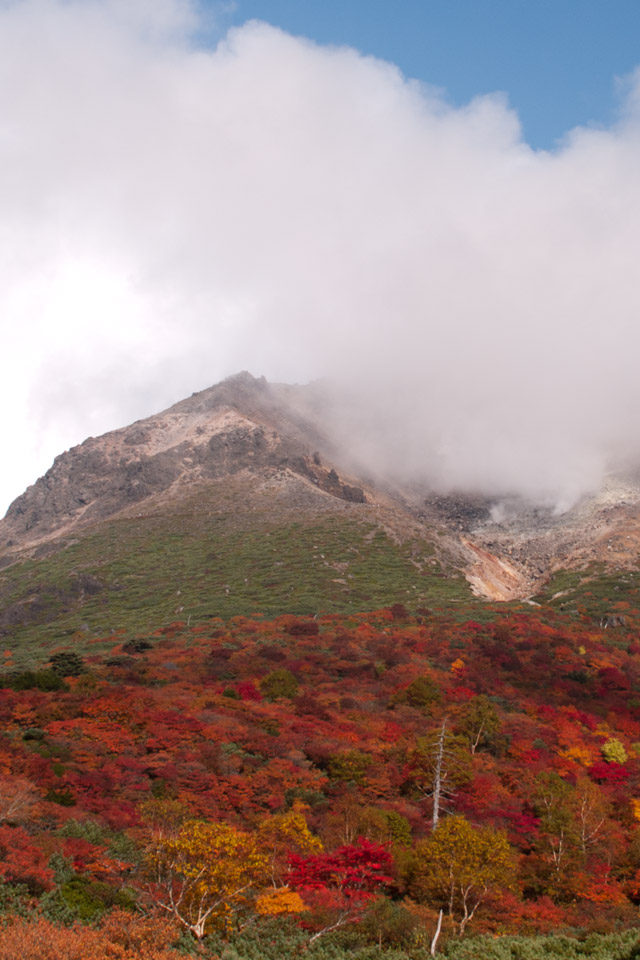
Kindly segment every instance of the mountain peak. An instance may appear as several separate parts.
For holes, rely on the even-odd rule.
[[[475,593],[498,600],[530,596],[559,568],[581,569],[593,563],[627,569],[635,565],[640,547],[640,486],[635,478],[610,478],[599,495],[584,499],[561,516],[550,506],[531,504],[520,499],[437,492],[364,476],[332,439],[329,423],[336,423],[336,404],[327,387],[272,384],[243,370],[157,414],[85,442],[58,456],[49,471],[12,503],[0,527],[0,565],[8,565],[26,554],[54,549],[107,521],[180,512],[182,503],[197,494],[238,518],[259,515],[278,523],[286,513],[289,522],[331,513],[344,518],[345,508],[400,541],[419,536],[432,543],[438,557],[449,570],[462,570]],[[323,419],[326,408],[334,412]]]
[[[50,470],[11,504],[4,520],[0,522],[0,549],[12,552],[71,533],[88,524],[152,504],[156,510],[162,501],[178,499],[188,490],[245,472],[261,482],[278,471],[288,470],[327,495],[354,502],[365,502],[364,491],[342,480],[331,457],[331,443],[304,411],[303,388],[269,384],[264,377],[256,378],[244,371],[175,404],[162,412],[96,438],[90,438],[56,458]]]

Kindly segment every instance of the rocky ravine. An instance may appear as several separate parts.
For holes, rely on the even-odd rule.
[[[145,509],[161,511],[197,486],[243,476],[243,490],[260,489],[262,495],[276,479],[288,478],[289,489],[314,491],[311,500],[346,501],[396,537],[423,535],[434,541],[440,559],[464,572],[475,593],[498,601],[532,596],[552,571],[565,566],[580,567],[594,560],[621,567],[634,566],[640,551],[640,484],[636,478],[610,479],[598,496],[586,499],[559,517],[551,509],[508,498],[501,501],[472,496],[445,496],[404,490],[387,479],[383,484],[351,476],[344,458],[323,429],[318,389],[272,384],[241,373],[172,406],[164,412],[81,444],[58,457],[49,471],[12,504],[0,526],[0,564],[6,564],[62,537],[81,536],[83,530],[111,517]],[[237,510],[247,509],[246,501],[237,503]]]
[[[558,514],[552,506],[529,503],[516,497],[495,499],[478,497],[436,496],[426,498],[418,509],[422,520],[442,524],[448,530],[458,532],[462,542],[471,554],[467,577],[476,593],[496,599],[527,598],[540,589],[553,573],[561,569],[580,569],[594,563],[613,569],[637,569],[640,553],[640,478],[632,475],[607,477],[599,493],[584,498],[567,511]]]

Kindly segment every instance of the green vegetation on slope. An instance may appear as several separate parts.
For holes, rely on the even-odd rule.
[[[635,570],[609,571],[601,564],[593,564],[582,570],[562,570],[555,573],[535,599],[539,602],[569,614],[585,614],[594,619],[598,619],[611,614],[617,603],[629,604],[633,607],[640,607],[640,572]]]
[[[457,571],[443,571],[428,541],[417,539],[398,544],[372,524],[353,517],[324,516],[307,521],[274,523],[265,515],[251,515],[252,527],[243,529],[235,516],[198,510],[196,505],[177,513],[111,521],[50,556],[13,565],[0,573],[0,629],[4,648],[14,651],[17,664],[48,656],[52,649],[72,642],[79,650],[91,639],[123,630],[135,634],[179,618],[192,624],[213,617],[289,612],[297,614],[351,613],[399,602],[419,606],[439,605],[472,598],[466,581]]]

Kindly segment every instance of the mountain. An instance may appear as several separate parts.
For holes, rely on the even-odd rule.
[[[273,897],[273,859],[241,909],[249,921],[230,949],[245,957],[316,956],[310,934],[341,915],[335,856],[354,867],[385,857],[392,897],[363,900],[349,936],[331,943],[331,956],[364,956],[384,942],[396,957],[424,956],[450,896],[451,870],[466,878],[493,862],[502,864],[474,909],[472,930],[487,936],[471,942],[460,936],[470,917],[465,900],[444,920],[442,935],[451,958],[558,955],[606,957],[629,960],[636,955],[640,872],[640,586],[638,575],[638,484],[633,477],[610,477],[600,492],[564,512],[515,498],[435,492],[388,471],[384,477],[358,465],[349,447],[336,441],[336,400],[326,385],[286,386],[240,374],[133,425],[87,441],[57,458],[50,471],[13,503],[0,526],[0,691],[0,868],[5,890],[0,907],[0,956],[14,958],[30,936],[35,945],[84,937],[74,956],[95,956],[97,938],[150,943],[130,925],[151,919],[163,944],[174,944],[179,932],[164,915],[154,852],[192,835],[192,819],[273,852],[276,832],[288,883],[283,919],[262,910],[263,883]],[[308,836],[307,854],[324,845],[331,869],[315,901],[286,865],[292,852],[303,870],[317,869],[319,860],[289,846]],[[440,836],[455,844],[442,879],[436,872]],[[227,946],[214,938],[197,955],[227,956]],[[547,942],[521,936],[552,933]],[[581,942],[556,934],[577,931]],[[24,919],[5,923],[14,910]]]
[[[337,413],[326,385],[273,385],[244,372],[180,402],[161,413],[78,445],[57,457],[51,469],[12,503],[0,526],[0,635],[17,643],[37,642],[46,648],[70,635],[134,628],[180,615],[194,620],[217,614],[350,612],[397,602],[420,606],[473,603],[474,597],[513,602],[539,597],[570,608],[591,594],[594,614],[605,615],[610,602],[636,591],[640,528],[640,485],[635,477],[611,477],[600,492],[559,515],[551,506],[529,504],[515,497],[492,498],[430,491],[392,475],[376,476],[356,464],[331,431]]]
[[[132,516],[143,504],[145,510],[175,503],[187,492],[246,473],[260,483],[286,473],[288,479],[298,479],[338,499],[353,502],[365,502],[363,491],[348,485],[322,466],[319,450],[327,451],[327,443],[309,414],[302,415],[303,389],[270,384],[242,373],[171,407],[162,413],[97,438],[92,438],[58,457],[49,472],[12,503],[2,525],[3,547],[11,552],[35,547],[116,515]]]

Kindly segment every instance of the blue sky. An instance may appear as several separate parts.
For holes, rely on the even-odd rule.
[[[363,52],[394,62],[407,75],[444,88],[453,105],[463,104],[478,94],[504,90],[522,120],[524,138],[535,148],[552,148],[567,131],[578,125],[610,125],[615,118],[618,101],[616,78],[624,77],[640,63],[640,0],[238,0],[233,11],[223,16],[223,23],[239,24],[256,17],[297,35],[305,35],[320,43],[348,44]]]

